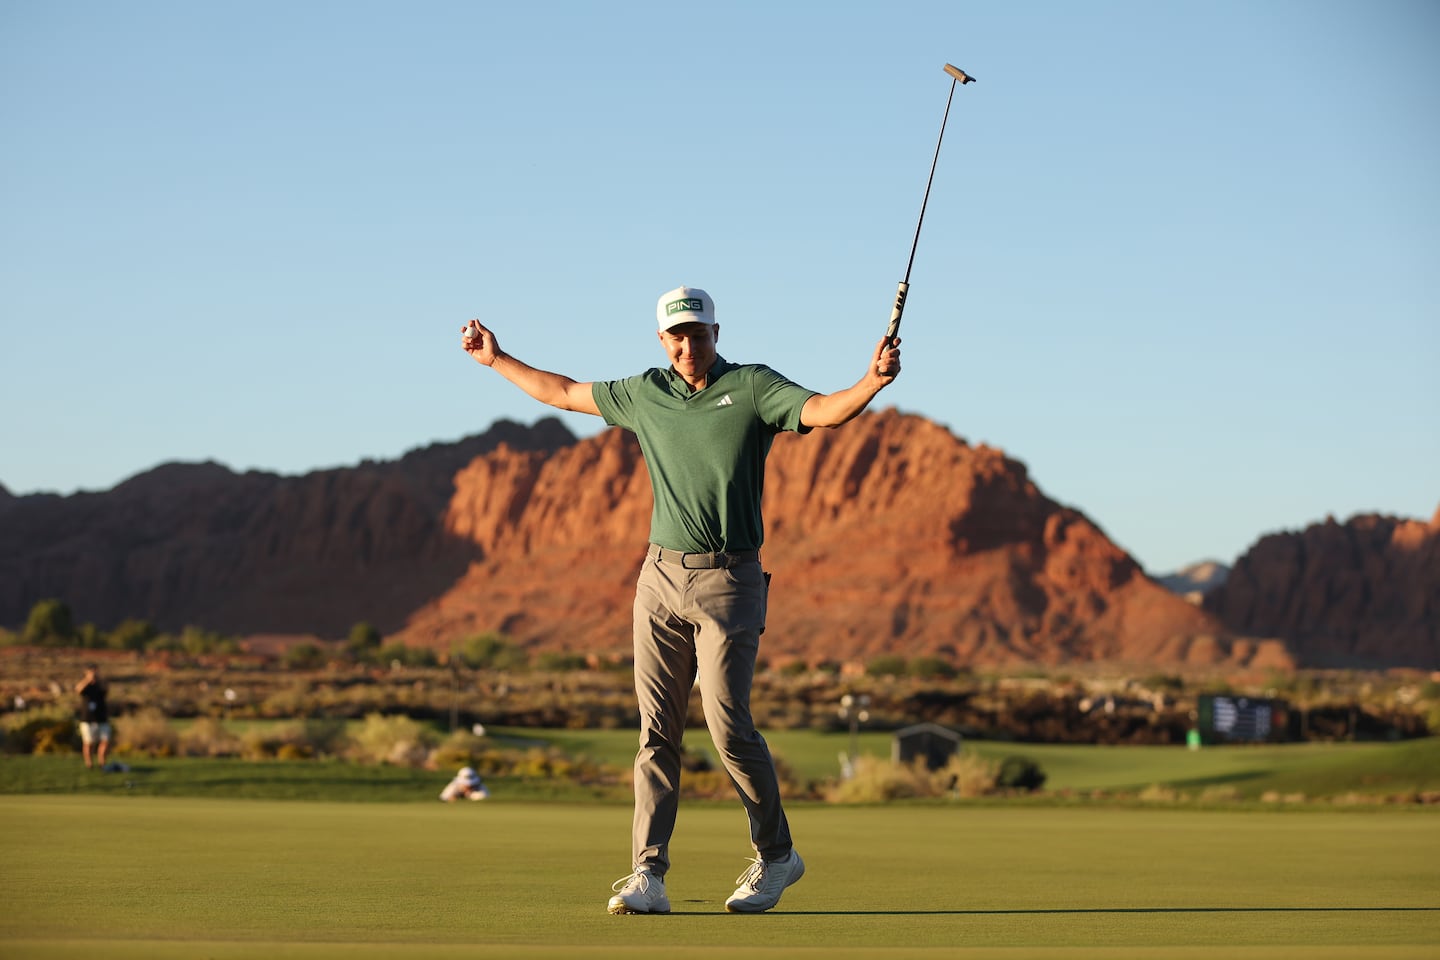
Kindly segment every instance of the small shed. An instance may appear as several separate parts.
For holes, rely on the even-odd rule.
[[[962,739],[959,733],[938,724],[927,722],[903,728],[895,733],[892,743],[892,760],[907,765],[923,758],[928,769],[934,770],[945,766],[949,759],[959,751]]]

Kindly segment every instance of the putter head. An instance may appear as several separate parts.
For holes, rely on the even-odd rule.
[[[967,74],[959,68],[947,63],[944,67],[944,72],[950,75],[962,84],[974,82],[975,78]]]

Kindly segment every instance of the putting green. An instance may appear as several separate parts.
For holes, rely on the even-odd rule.
[[[610,883],[628,870],[629,810],[615,805],[359,804],[106,797],[0,796],[0,848],[4,853],[0,954],[19,957],[119,957],[372,957],[455,957],[483,946],[490,956],[571,957],[764,957],[1089,957],[1257,957],[1434,957],[1440,946],[1440,817],[1427,809],[1281,812],[936,806],[838,807],[795,805],[790,817],[809,872],[771,914],[728,916],[722,906],[749,853],[739,805],[685,805],[675,837],[670,916],[612,917],[603,911]]]

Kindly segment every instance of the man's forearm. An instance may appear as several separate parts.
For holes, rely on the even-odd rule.
[[[864,410],[884,386],[866,378],[851,387],[826,395],[814,395],[807,401],[802,411],[802,422],[808,427],[838,427],[851,420]]]
[[[571,378],[551,372],[538,369],[508,354],[501,353],[490,366],[493,370],[536,400],[559,409],[583,412],[592,412],[583,404],[577,404],[576,399],[581,385]]]

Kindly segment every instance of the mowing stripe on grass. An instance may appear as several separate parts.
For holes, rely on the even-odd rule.
[[[810,870],[771,913],[750,918],[725,914],[722,906],[749,854],[743,813],[738,806],[693,805],[682,808],[668,881],[674,912],[666,917],[613,917],[603,912],[611,881],[628,871],[629,809],[612,805],[444,805],[0,796],[0,844],[7,865],[0,881],[0,939],[35,956],[79,956],[66,946],[103,939],[107,957],[126,945],[161,941],[189,948],[188,956],[225,955],[215,944],[272,956],[351,957],[386,947],[416,956],[453,956],[451,948],[486,945],[495,956],[637,956],[660,944],[678,958],[821,949],[837,957],[901,957],[901,951],[1023,949],[1023,956],[1084,957],[1086,951],[1144,950],[1146,958],[1181,958],[1198,946],[1251,949],[1254,957],[1320,956],[1323,948],[1349,948],[1352,955],[1405,957],[1440,948],[1440,815],[1410,811],[1281,813],[1071,808],[793,806],[790,819]]]

